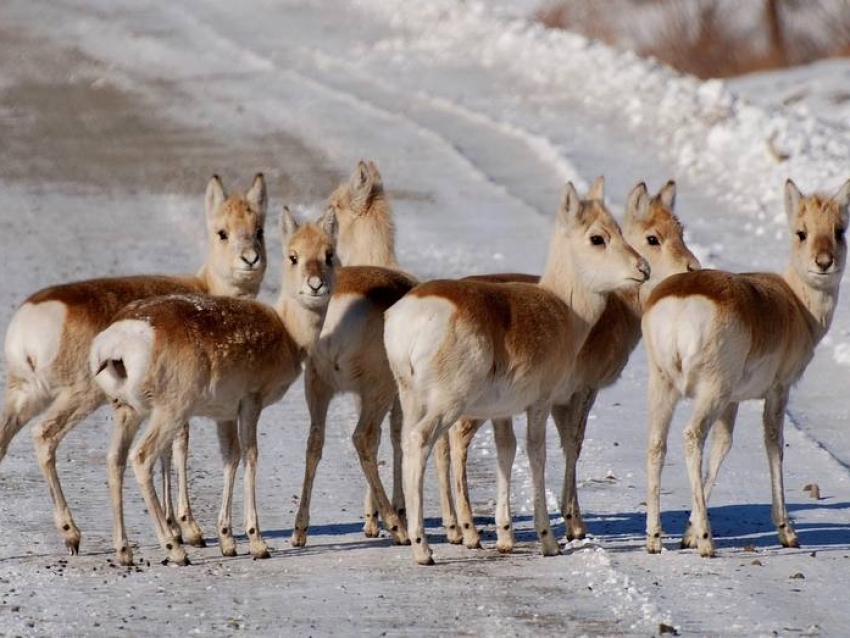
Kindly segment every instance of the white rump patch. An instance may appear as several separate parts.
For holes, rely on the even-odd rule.
[[[384,334],[384,340],[389,361],[395,375],[400,379],[408,379],[415,375],[420,382],[426,376],[447,333],[455,307],[452,303],[439,297],[406,297],[400,300],[387,311]]]
[[[7,372],[26,379],[32,379],[41,375],[52,365],[60,349],[67,312],[66,305],[57,301],[48,301],[40,303],[26,303],[17,310],[13,316],[6,333],[4,350],[7,368]]]
[[[679,392],[688,397],[692,389],[690,381],[691,371],[697,369],[702,356],[716,332],[714,327],[717,309],[714,303],[706,297],[695,295],[687,297],[667,297],[655,304],[648,314],[645,323],[646,330],[644,337],[650,344],[653,354],[654,363],[660,367],[676,385]]]
[[[151,362],[154,337],[154,329],[147,323],[140,320],[121,320],[113,324],[95,337],[90,354],[90,369],[97,383],[109,397],[131,406],[139,412],[144,412],[144,400],[139,391],[140,384],[146,376]],[[122,360],[124,376],[109,362]],[[107,366],[100,370],[105,362]]]

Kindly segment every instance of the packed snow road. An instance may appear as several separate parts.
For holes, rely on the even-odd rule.
[[[670,108],[627,84],[668,85],[682,94],[681,117],[711,98],[721,107],[728,98],[630,57],[504,22],[444,0],[429,13],[413,4],[364,0],[357,2],[61,2],[9,0],[0,9],[0,325],[4,330],[14,309],[30,292],[52,283],[107,274],[194,271],[203,252],[203,186],[218,171],[229,189],[245,188],[256,170],[267,173],[273,210],[285,202],[313,210],[361,156],[378,161],[396,213],[401,264],[423,278],[498,271],[540,271],[561,186],[569,178],[584,188],[598,173],[607,175],[609,199],[617,211],[632,184],[645,179],[653,191],[672,176],[679,182],[678,213],[688,227],[689,242],[704,264],[736,270],[783,268],[787,245],[779,198],[782,179],[756,171],[766,161],[760,154],[723,161],[734,127],[761,120],[751,109],[729,114],[706,142],[703,110],[687,126],[668,131],[659,115]],[[433,475],[428,477],[426,497],[437,567],[415,568],[408,548],[361,536],[364,481],[350,441],[356,410],[346,397],[333,402],[314,498],[309,545],[295,550],[288,543],[302,477],[308,418],[300,383],[261,419],[259,494],[262,526],[274,550],[271,560],[222,559],[212,539],[222,473],[213,428],[199,420],[192,428],[191,485],[196,515],[212,543],[191,553],[191,568],[160,567],[161,552],[130,472],[124,508],[139,567],[127,570],[113,564],[105,460],[110,424],[104,409],[69,435],[59,450],[59,468],[69,502],[84,535],[81,556],[65,557],[27,431],[17,437],[0,469],[0,633],[11,635],[162,634],[423,634],[529,635],[538,633],[648,635],[663,623],[692,634],[841,634],[850,623],[850,455],[846,366],[840,364],[850,330],[846,300],[806,377],[792,396],[786,439],[786,494],[803,549],[780,549],[770,520],[769,483],[761,435],[760,405],[742,406],[734,446],[709,508],[720,556],[710,561],[676,549],[690,502],[679,434],[686,410],[679,413],[670,442],[662,502],[668,551],[651,557],[643,549],[644,512],[645,360],[640,348],[617,386],[599,395],[578,471],[581,497],[592,539],[568,545],[560,558],[540,557],[530,517],[530,482],[521,444],[512,489],[520,548],[508,557],[494,551],[495,458],[489,428],[477,436],[470,458],[470,482],[486,549],[472,551],[442,543]],[[799,147],[788,168],[803,190],[838,186],[832,166],[806,160],[809,147]],[[280,251],[275,215],[269,220],[270,266],[262,297],[272,300],[278,287]],[[564,465],[552,430],[547,474],[553,515]],[[529,58],[541,49],[573,66]],[[801,488],[818,482],[822,499],[815,502]],[[686,146],[700,159],[682,163]],[[754,168],[752,174],[734,168],[739,160]]]

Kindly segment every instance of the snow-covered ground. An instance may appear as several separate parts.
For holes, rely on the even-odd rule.
[[[635,182],[644,178],[655,189],[671,176],[679,180],[678,210],[702,263],[737,270],[782,268],[788,249],[779,192],[787,175],[804,189],[832,189],[849,176],[850,132],[845,121],[781,103],[799,80],[784,74],[756,85],[749,101],[719,82],[701,83],[570,34],[544,30],[523,20],[517,2],[501,2],[495,15],[473,2],[384,0],[135,1],[6,0],[0,8],[0,255],[0,327],[27,294],[50,283],[103,274],[192,271],[201,260],[202,186],[213,171],[242,187],[257,169],[269,175],[272,203],[316,204],[361,156],[378,161],[398,217],[400,261],[422,277],[541,268],[553,211],[565,179],[584,185],[604,173],[615,209]],[[758,404],[741,408],[737,437],[709,510],[721,555],[712,561],[675,549],[690,504],[678,430],[671,437],[662,502],[669,551],[651,557],[643,551],[645,360],[640,348],[618,386],[602,393],[593,412],[579,472],[582,502],[593,537],[550,560],[539,556],[530,519],[528,463],[520,452],[515,469],[514,501],[521,547],[510,557],[493,550],[494,459],[490,431],[480,433],[471,455],[472,496],[485,533],[485,549],[473,552],[444,544],[433,518],[437,568],[415,569],[408,550],[360,535],[363,480],[351,444],[354,408],[346,398],[335,401],[315,493],[310,544],[300,551],[288,545],[303,468],[307,420],[301,385],[262,417],[259,503],[263,525],[275,551],[271,560],[220,559],[217,547],[192,551],[192,568],[162,568],[150,521],[128,473],[128,528],[144,563],[129,572],[110,564],[110,512],[103,468],[110,423],[104,410],[68,436],[58,456],[67,496],[84,535],[81,556],[66,560],[51,518],[47,491],[23,433],[0,468],[0,632],[10,634],[231,634],[243,629],[263,634],[438,634],[525,635],[542,633],[648,635],[664,624],[699,635],[843,634],[850,621],[850,444],[846,435],[849,420],[850,310],[844,300],[807,376],[793,394],[786,434],[786,486],[803,549],[779,549],[770,519],[769,490]],[[221,474],[214,434],[200,421],[193,430],[192,484],[196,513],[211,537]],[[553,514],[563,466],[553,432],[547,469]],[[273,257],[263,298],[273,299],[279,278]],[[823,499],[814,502],[801,488],[818,482]],[[438,512],[431,479],[426,506]],[[275,235],[270,231],[271,255],[280,257]]]

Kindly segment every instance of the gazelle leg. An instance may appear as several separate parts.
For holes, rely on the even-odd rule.
[[[217,430],[220,450],[224,467],[222,501],[218,519],[218,527],[217,531],[222,555],[227,556],[237,556],[237,550],[232,527],[232,499],[235,479],[241,456],[237,421],[223,421],[217,423]]]
[[[451,459],[451,467],[456,498],[456,506],[458,519],[463,536],[463,544],[470,549],[481,549],[479,530],[475,526],[469,495],[467,465],[469,447],[474,436],[484,421],[463,419],[453,424],[448,433]]]
[[[81,534],[73,519],[62,489],[56,468],[56,451],[64,436],[101,405],[101,397],[95,389],[89,389],[83,393],[68,389],[60,392],[48,409],[43,420],[33,431],[33,437],[37,459],[41,470],[47,482],[53,503],[54,517],[55,524],[62,535],[69,553],[73,555],[79,552]]]
[[[321,379],[314,367],[308,362],[305,374],[305,394],[310,415],[310,427],[308,435],[304,480],[302,486],[301,496],[290,542],[294,548],[306,546],[309,523],[310,506],[314,480],[324,445],[327,413],[333,394],[333,389]]]
[[[184,542],[195,547],[206,547],[206,543],[202,532],[192,513],[188,490],[188,458],[189,422],[183,424],[180,432],[173,442],[172,451],[176,463],[178,479],[178,522]]]
[[[587,530],[581,515],[577,489],[577,464],[583,444],[589,414],[597,395],[595,390],[588,388],[581,388],[571,398],[566,406],[553,406],[552,415],[559,433],[565,461],[565,474],[561,502],[561,511],[565,521],[567,540],[585,539]]]
[[[515,544],[512,522],[510,499],[511,489],[511,474],[517,447],[516,440],[511,419],[495,419],[493,423],[498,465],[497,486],[498,492],[495,519],[497,534],[497,550],[501,553],[508,553],[512,551]]]
[[[258,456],[257,433],[258,420],[262,409],[262,402],[259,396],[244,398],[240,406],[239,415],[239,437],[244,469],[243,481],[244,485],[244,514],[245,528],[249,543],[249,550],[252,556],[259,559],[270,557],[268,546],[262,538],[256,504],[256,480]]]
[[[537,405],[527,409],[527,452],[532,478],[535,528],[541,543],[542,552],[544,556],[554,556],[560,554],[560,549],[557,541],[551,529],[546,501],[545,486],[546,440],[546,423],[549,413],[549,405]]]
[[[731,403],[712,427],[710,436],[711,444],[708,462],[708,467],[704,479],[704,491],[706,503],[709,501],[710,495],[716,482],[719,470],[732,445],[734,428],[738,407],[738,403]],[[681,548],[697,548],[697,540],[692,531],[692,516],[690,516],[681,544]]]
[[[784,453],[784,414],[788,399],[788,391],[786,387],[773,390],[766,398],[763,415],[764,437],[770,470],[772,501],[772,520],[777,529],[780,543],[784,547],[799,548],[799,540],[787,510],[784,493],[783,461]]]
[[[361,466],[369,486],[377,501],[379,510],[385,526],[396,544],[409,544],[409,540],[405,531],[401,526],[401,522],[386,493],[380,478],[375,451],[377,450],[380,436],[380,425],[386,413],[387,409],[376,402],[367,400],[364,396],[361,402],[360,416],[352,438],[360,460]]]
[[[188,565],[189,561],[184,548],[167,523],[164,512],[154,489],[153,466],[164,450],[168,447],[185,419],[181,416],[176,416],[161,408],[153,408],[147,429],[140,443],[131,454],[131,460],[138,484],[154,523],[155,530],[161,545],[168,553],[166,561],[179,565]]]
[[[130,448],[141,423],[141,417],[134,409],[128,406],[123,406],[114,408],[113,415],[113,432],[109,451],[107,456],[108,482],[113,513],[113,545],[118,561],[123,565],[128,566],[133,564],[133,553],[127,538],[123,510],[123,489],[124,475]]]
[[[660,512],[660,481],[667,450],[667,440],[675,406],[679,399],[678,392],[658,368],[651,368],[648,389],[649,426],[646,461],[647,465],[647,498],[646,548],[648,552],[653,554],[660,553],[662,549],[662,530]]]
[[[448,433],[439,437],[434,447],[434,462],[440,488],[440,503],[443,526],[445,529],[448,542],[452,544],[460,544],[464,539],[458,525],[451,485],[451,468],[449,442]]]
[[[686,463],[692,495],[692,531],[696,538],[697,548],[701,556],[710,557],[716,554],[708,518],[705,494],[703,487],[702,466],[704,444],[710,427],[729,404],[714,391],[710,390],[703,393],[697,393],[693,403],[693,412],[689,421],[684,430]]]
[[[389,415],[390,425],[390,433],[393,456],[393,494],[392,498],[393,506],[398,514],[403,528],[406,528],[406,514],[404,502],[402,461],[403,456],[401,439],[403,422],[403,415],[399,399],[396,395]]]

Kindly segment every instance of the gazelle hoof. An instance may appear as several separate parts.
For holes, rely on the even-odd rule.
[[[133,555],[131,550],[128,546],[124,546],[116,552],[116,557],[119,562],[122,566],[133,566],[134,564]]]
[[[181,528],[182,539],[185,539],[185,544],[195,547],[207,547],[202,531],[198,525],[193,521]]]
[[[462,544],[464,540],[463,535],[459,530],[457,525],[450,525],[446,527],[446,536],[447,540],[450,544],[457,545]]]

